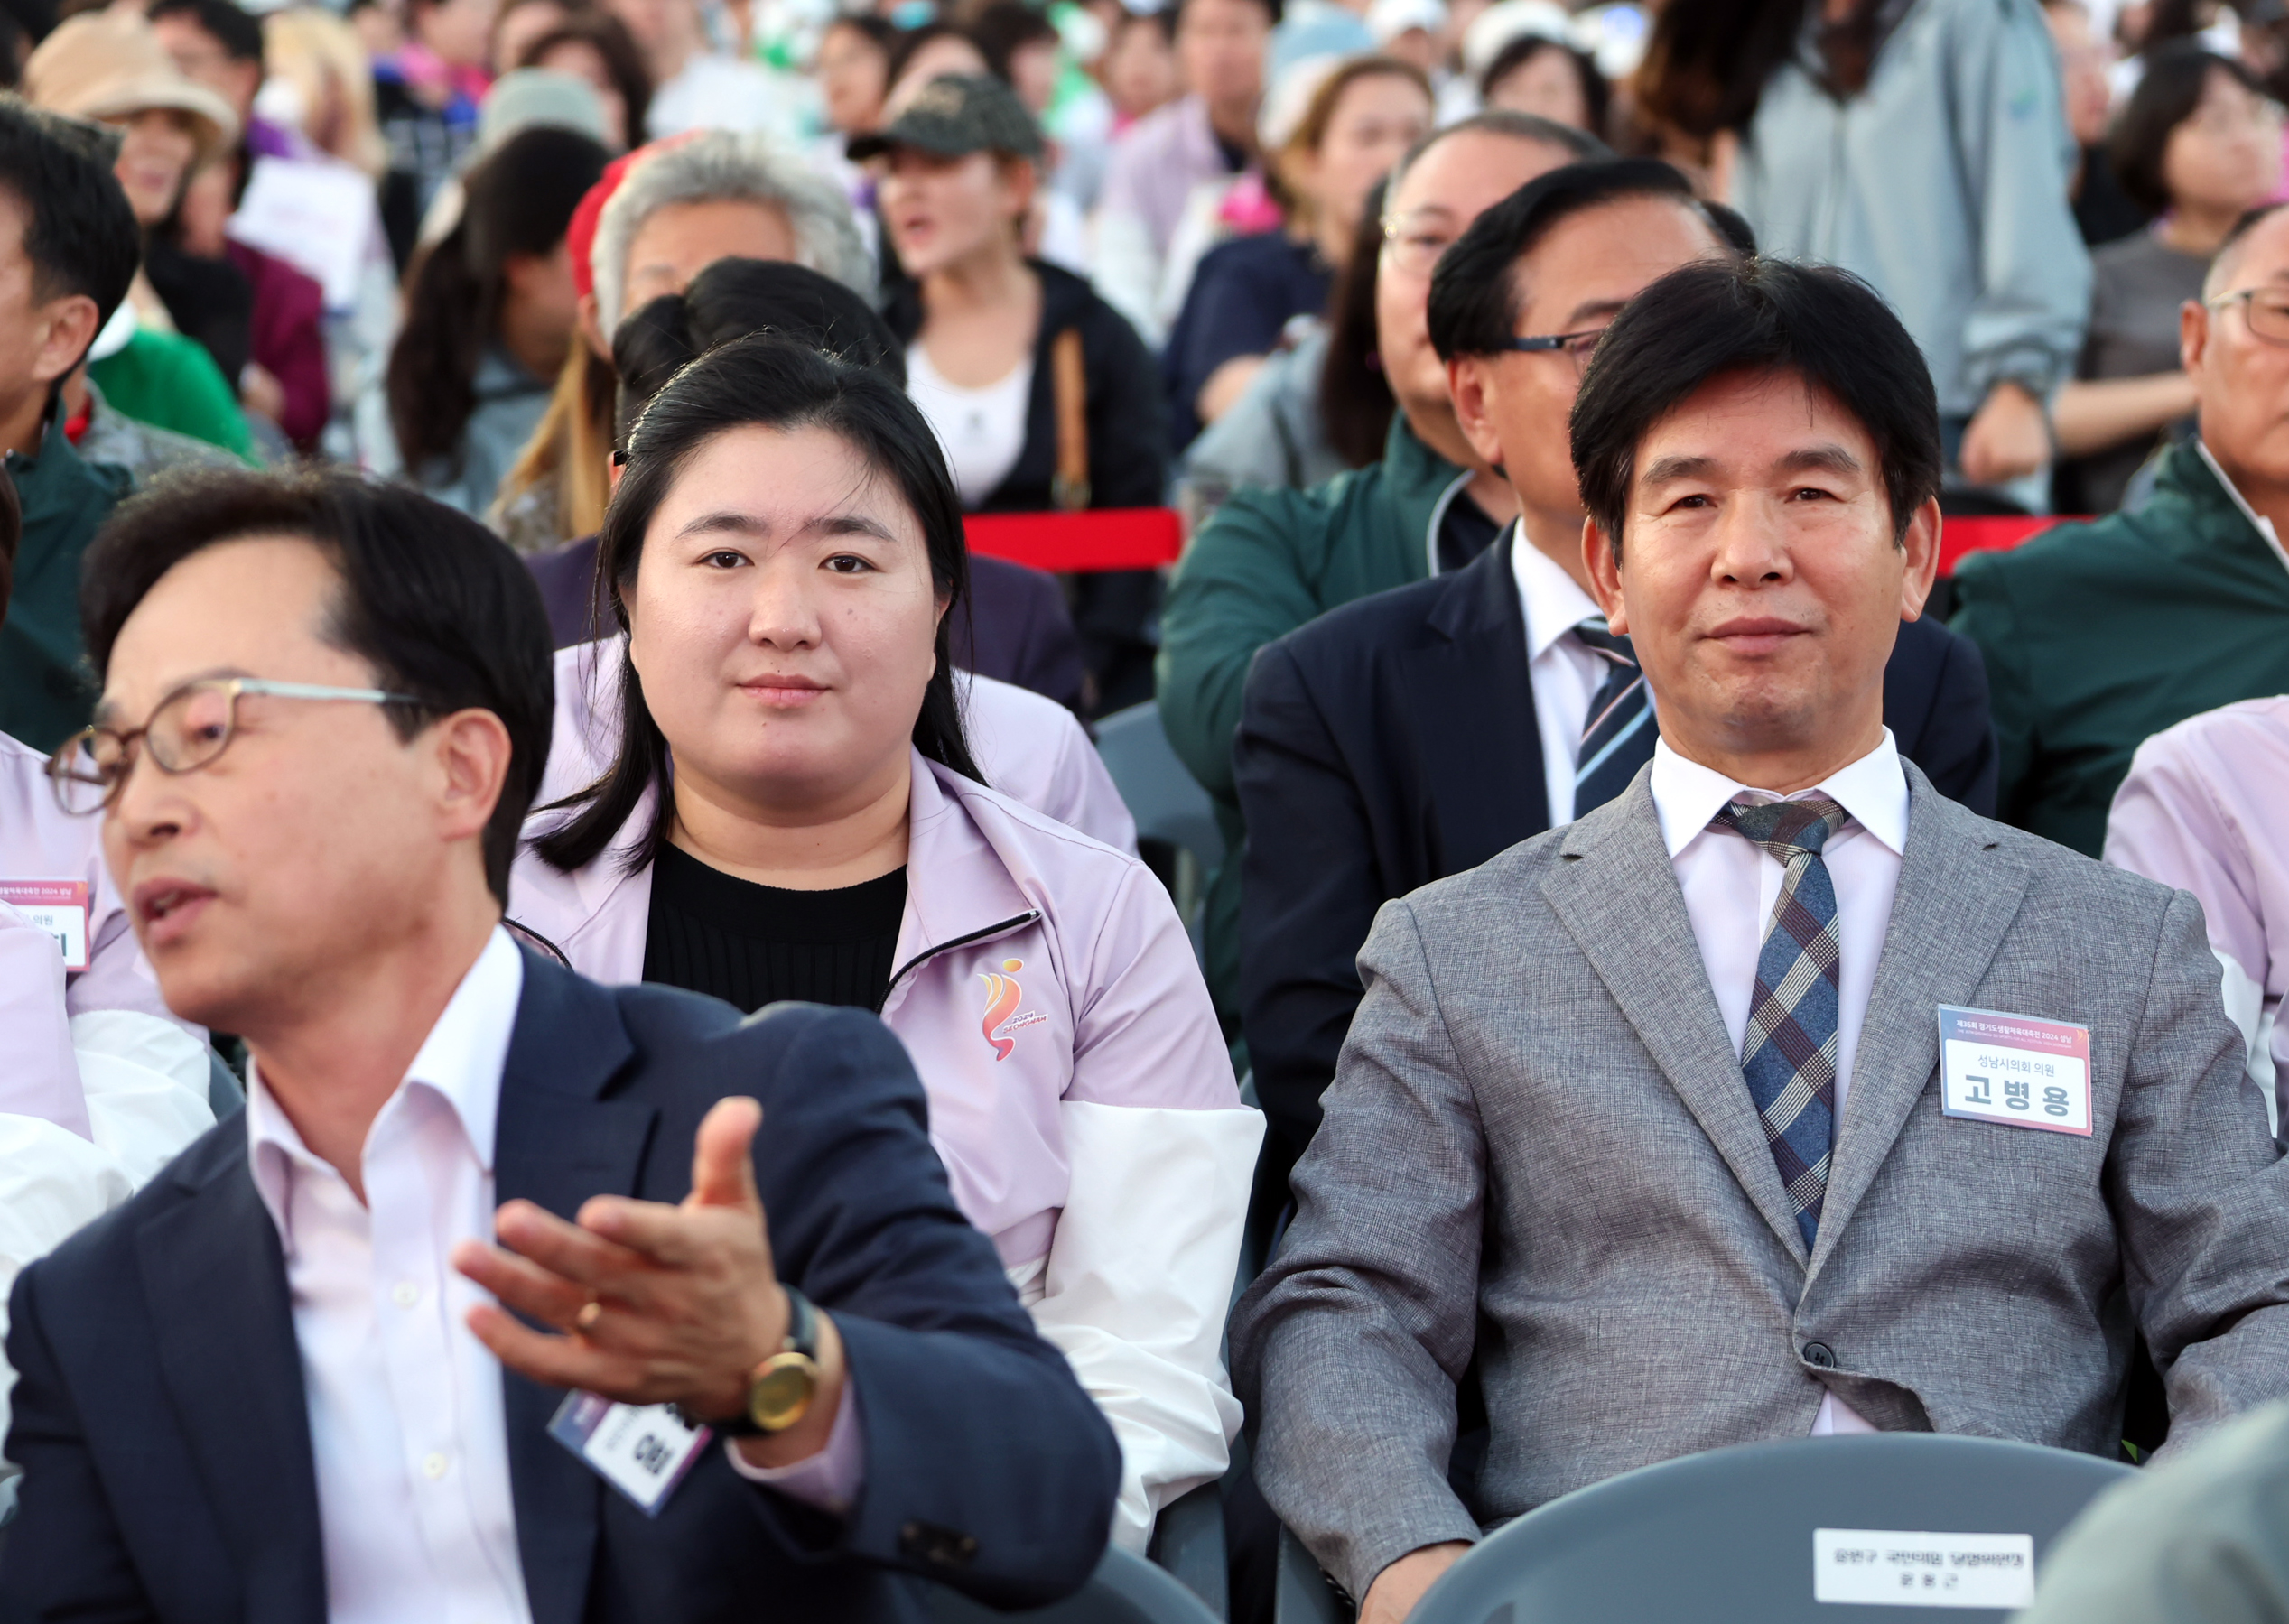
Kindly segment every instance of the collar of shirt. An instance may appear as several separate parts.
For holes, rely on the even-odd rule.
[[[2200,456],[2236,506],[2267,543],[2285,569],[2289,569],[2289,551],[2285,551],[2272,522],[2254,510],[2208,449],[2206,443],[2197,438],[2195,444]]]
[[[399,1087],[377,1115],[377,1123],[393,1113],[414,1084],[420,1084],[449,1106],[481,1168],[492,1172],[501,1077],[521,998],[524,968],[521,954],[505,928],[497,926],[425,1038]],[[321,1165],[260,1078],[258,1066],[249,1060],[246,1111],[252,1174],[262,1200],[289,1251],[293,1245],[287,1197],[290,1172],[297,1165],[314,1169]]]
[[[1602,610],[1559,563],[1524,535],[1521,526],[1515,521],[1507,530],[1512,569],[1524,615],[1529,662],[1538,659],[1552,644],[1586,619],[1602,617]]]
[[[1656,744],[1650,784],[1667,850],[1672,860],[1702,832],[1724,805],[1744,793],[1766,799],[1798,799],[1816,793],[1827,794],[1845,809],[1852,820],[1895,854],[1903,856],[1909,817],[1909,790],[1893,736],[1887,727],[1876,747],[1810,788],[1785,797],[1740,784],[1674,751],[1665,738]]]

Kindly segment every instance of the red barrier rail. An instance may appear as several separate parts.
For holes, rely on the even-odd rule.
[[[1182,529],[1177,512],[1165,508],[1097,509],[1080,513],[1044,512],[968,515],[964,525],[971,550],[1053,572],[1083,572],[1156,568],[1175,562],[1182,552]],[[1939,575],[1950,576],[1964,556],[1975,552],[2011,549],[2067,519],[2056,515],[1951,517],[1943,520]]]
[[[1175,562],[1182,551],[1182,529],[1177,513],[1164,507],[968,515],[964,530],[972,551],[1056,573],[1150,569]]]
[[[2010,550],[2059,524],[2080,521],[2059,515],[2035,515],[2028,516],[1962,516],[1943,518],[1940,547],[1939,577],[1950,577],[1964,556],[1975,552]]]

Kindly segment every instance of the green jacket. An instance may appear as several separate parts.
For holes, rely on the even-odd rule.
[[[126,416],[219,446],[252,461],[255,452],[252,436],[230,384],[201,345],[180,334],[139,328],[122,350],[89,364],[88,374],[101,388],[110,406]]]
[[[2191,441],[2166,452],[2151,499],[2136,510],[2052,530],[2012,552],[1971,554],[1956,570],[1954,628],[1977,642],[1986,659],[2001,759],[1998,816],[2094,858],[2101,853],[2111,802],[2141,742],[2186,718],[2236,701],[2289,691],[2289,563],[2254,527]]]
[[[1161,718],[1170,744],[1214,803],[1228,856],[1210,885],[1204,926],[1207,980],[1229,1034],[1237,1028],[1239,852],[1244,833],[1234,787],[1232,756],[1248,672],[1257,649],[1345,602],[1425,579],[1431,571],[1439,523],[1472,475],[1432,452],[1396,413],[1382,461],[1304,490],[1245,490],[1235,493],[1195,538],[1174,573],[1162,618],[1157,682]]]
[[[125,469],[82,461],[63,434],[60,413],[51,411],[37,460],[10,451],[5,459],[23,508],[23,530],[5,622],[0,625],[0,731],[42,751],[51,750],[88,723],[95,695],[84,662],[78,601],[82,556],[98,526],[129,487]]]

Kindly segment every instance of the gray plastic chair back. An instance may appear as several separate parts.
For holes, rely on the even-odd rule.
[[[1089,1582],[1075,1595],[1047,1608],[1021,1612],[998,1612],[942,1586],[929,1585],[926,1592],[930,1615],[939,1624],[998,1624],[1004,1620],[1029,1621],[1033,1624],[1219,1624],[1214,1614],[1177,1580],[1158,1566],[1118,1548],[1109,1548]]]
[[[1140,838],[1158,838],[1190,853],[1204,871],[1212,872],[1224,858],[1224,845],[1212,803],[1168,744],[1156,702],[1147,701],[1108,716],[1096,724],[1097,747],[1104,765],[1136,821]]]
[[[1225,856],[1212,802],[1169,746],[1156,703],[1149,701],[1101,719],[1096,728],[1099,754],[1136,823],[1140,854],[1162,878],[1199,951],[1198,921],[1208,882]]]
[[[1814,1599],[1814,1529],[2031,1535],[2038,1565],[2056,1536],[2097,1494],[2131,1473],[2131,1468],[2092,1456],[2016,1443],[1926,1434],[1884,1434],[1791,1440],[1718,1450],[1647,1467],[1562,1497],[1503,1527],[1451,1569],[1414,1612],[1410,1624],[1632,1624],[1656,1619],[1703,1624],[1831,1624],[1856,1615]],[[2009,1609],[1946,1608],[1949,1624],[2008,1619]]]

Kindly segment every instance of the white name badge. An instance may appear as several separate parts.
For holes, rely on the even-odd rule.
[[[637,1406],[620,1404],[578,1389],[568,1395],[551,1420],[549,1433],[647,1515],[656,1517],[713,1434],[708,1427],[687,1427],[670,1405]]]
[[[2089,1028],[2082,1025],[1994,1011],[1951,1007],[1939,1007],[1943,1114],[1951,1117],[2088,1137],[2092,1131]]]
[[[2018,1609],[2034,1601],[2034,1558],[2032,1536],[2025,1534],[1968,1534],[1819,1528],[1814,1531],[1814,1600],[1819,1603],[1977,1609]]]
[[[56,879],[0,879],[0,902],[12,905],[58,940],[67,971],[83,971],[89,966],[89,885],[84,881]]]

